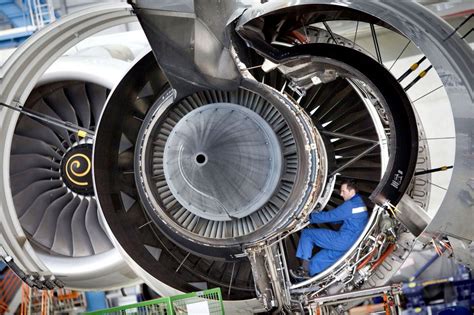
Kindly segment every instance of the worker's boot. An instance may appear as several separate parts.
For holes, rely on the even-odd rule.
[[[310,261],[308,260],[304,260],[303,258],[302,262],[302,266],[301,266],[306,275],[310,276],[309,275],[309,267]]]
[[[289,271],[292,278],[293,278],[296,280],[301,281],[305,279],[309,279],[309,260],[302,260],[302,265],[295,270],[292,269]]]

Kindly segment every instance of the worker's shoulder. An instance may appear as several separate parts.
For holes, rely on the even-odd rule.
[[[366,206],[365,203],[362,198],[359,194],[357,194],[349,200],[348,201],[351,205],[353,207],[359,207],[363,206],[364,207]]]

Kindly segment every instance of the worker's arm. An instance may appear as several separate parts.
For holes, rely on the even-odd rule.
[[[310,222],[314,224],[319,223],[326,223],[331,222],[342,221],[348,218],[352,215],[352,206],[350,202],[345,202],[334,209],[327,211],[316,213],[312,213],[310,216]]]

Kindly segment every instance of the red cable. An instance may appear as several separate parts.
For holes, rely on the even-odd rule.
[[[391,244],[382,255],[372,266],[370,270],[371,271],[372,271],[378,267],[378,266],[382,264],[385,259],[395,250],[396,244]]]

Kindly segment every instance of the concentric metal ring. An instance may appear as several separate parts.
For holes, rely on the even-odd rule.
[[[193,251],[219,256],[228,254],[218,254],[216,250],[209,252],[209,246],[217,246],[225,252],[235,247],[235,251],[241,251],[241,244],[250,244],[270,237],[293,222],[292,217],[310,208],[321,186],[313,184],[321,170],[325,175],[326,167],[321,167],[319,156],[320,143],[308,119],[303,118],[293,103],[261,85],[249,82],[247,87],[232,91],[201,91],[172,103],[171,94],[157,102],[147,114],[138,137],[140,147],[136,147],[136,182],[145,207],[157,225],[178,244],[191,249],[198,245]],[[228,147],[217,155],[205,146],[212,144],[210,148],[219,143],[220,138]],[[208,144],[202,134],[213,130],[219,135]],[[205,175],[201,172],[214,165],[214,169]],[[227,168],[220,164],[233,164],[235,169]],[[203,163],[199,164],[195,159],[199,156]],[[231,114],[236,116],[235,120],[230,119]],[[214,161],[218,155],[218,164]]]
[[[185,115],[174,127],[166,143],[163,160],[165,178],[174,197],[191,212],[199,217],[216,221],[229,221],[247,216],[256,211],[266,203],[274,192],[280,179],[282,158],[281,150],[276,135],[266,121],[254,112],[242,106],[226,103],[218,103],[198,108]]]

